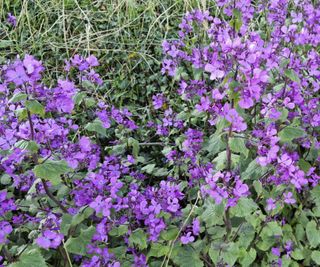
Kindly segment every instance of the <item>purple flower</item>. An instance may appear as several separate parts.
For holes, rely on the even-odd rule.
[[[17,23],[16,17],[10,13],[8,13],[7,16],[7,22],[13,26],[16,27]]]
[[[276,204],[274,200],[272,198],[268,198],[270,199],[267,199],[266,204],[267,202],[267,206],[266,210],[268,211],[271,211],[275,209],[276,208]]]
[[[6,237],[13,231],[13,229],[9,222],[5,221],[1,221],[0,224],[0,245],[3,244],[5,244],[7,241]]]
[[[157,94],[152,97],[152,98],[154,109],[158,109],[162,108],[162,107],[164,104],[166,100],[166,99],[163,94]]]
[[[110,198],[103,199],[103,197],[102,196],[98,196],[93,202],[91,202],[89,206],[95,210],[97,214],[101,212],[104,217],[106,217],[110,216],[110,210],[112,206],[112,202],[111,204],[112,199]]]
[[[190,235],[193,233],[189,232],[187,234],[180,237],[180,240],[182,244],[186,244],[191,243],[195,240],[194,236]]]
[[[64,237],[63,234],[58,233],[54,231],[49,230],[45,230],[42,234],[42,236],[40,236],[36,239],[36,243],[41,247],[46,249],[53,248],[57,248],[61,243]]]
[[[272,254],[278,257],[280,257],[281,253],[279,248],[275,247],[274,246],[271,250]]]
[[[199,236],[200,230],[200,223],[199,219],[195,218],[197,219],[194,219],[192,225],[192,229],[193,235],[197,236],[198,234]]]
[[[168,73],[168,75],[173,76],[175,76],[176,72],[176,66],[175,62],[169,59],[165,59],[162,64],[162,68],[161,70],[162,74]]]
[[[217,79],[218,78],[223,78],[225,74],[225,72],[224,71],[219,69],[213,65],[211,64],[206,64],[205,67],[205,71],[209,72],[210,74],[210,79],[213,80]]]
[[[246,184],[242,183],[241,179],[240,181],[239,179],[236,183],[236,185],[234,189],[233,190],[234,195],[238,197],[246,196],[248,194],[249,188]]]
[[[210,106],[211,103],[209,98],[207,97],[201,97],[200,104],[198,104],[195,106],[198,111],[200,112],[204,112],[209,110]]]
[[[91,143],[89,138],[84,136],[82,137],[81,137],[79,141],[79,145],[81,149],[81,151],[85,152],[89,152],[91,149]]]
[[[232,124],[232,128],[237,132],[241,132],[247,129],[247,126],[243,119],[238,113],[235,109],[231,109],[229,104],[226,103],[223,107],[223,114],[226,120],[230,122]]]
[[[92,55],[90,55],[90,56],[86,58],[86,62],[88,63],[90,67],[94,67],[99,66],[99,63],[96,57]]]
[[[292,204],[296,203],[296,201],[293,197],[293,196],[292,192],[288,192],[283,194],[284,200],[284,202],[288,204]]]
[[[19,65],[12,69],[9,69],[6,73],[6,77],[8,82],[12,82],[19,86],[27,82],[28,81],[28,77],[23,66],[21,65]]]
[[[289,257],[293,249],[293,242],[289,240],[289,241],[286,242],[284,247],[287,253],[287,257]]]

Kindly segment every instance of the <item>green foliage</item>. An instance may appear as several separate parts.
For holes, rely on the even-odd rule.
[[[295,139],[301,137],[306,134],[305,133],[304,130],[299,127],[288,126],[279,132],[279,134],[280,140],[283,142],[290,142]]]
[[[130,245],[136,245],[138,248],[143,249],[147,248],[147,236],[142,229],[137,229],[130,235],[129,240]]]
[[[184,246],[186,247],[178,247],[175,252],[176,254],[173,258],[174,263],[182,267],[190,267],[188,266],[200,267],[204,266],[203,262],[200,260],[199,255],[193,248],[189,246]]]
[[[37,152],[39,148],[39,147],[36,142],[32,141],[25,140],[22,140],[18,141],[15,145],[15,147],[19,148],[23,150],[27,150],[33,153]]]
[[[68,252],[84,256],[87,255],[87,245],[91,240],[91,239],[95,232],[95,227],[93,226],[91,226],[86,229],[81,231],[78,237],[71,237],[66,241],[65,246]]]
[[[27,100],[25,104],[26,108],[30,111],[31,114],[36,114],[41,116],[44,117],[45,113],[45,109],[42,104],[41,104],[36,100]]]
[[[306,226],[306,233],[308,240],[310,243],[311,248],[316,248],[320,243],[320,232],[317,228],[317,223],[313,220],[311,221],[309,221]]]
[[[36,248],[32,249],[28,249],[23,252],[22,253],[20,256],[18,261],[10,264],[9,263],[8,267],[25,267],[29,266],[46,267],[48,266],[45,261],[44,257],[41,254],[40,249]]]
[[[14,94],[10,100],[9,99],[9,103],[14,103],[18,102],[27,98],[27,94],[19,92],[15,94]]]
[[[41,163],[38,165],[34,167],[33,171],[35,175],[39,178],[45,179],[50,181],[52,184],[56,185],[60,183],[61,182],[61,178],[60,176],[71,170],[68,166],[66,162],[62,160],[58,161],[48,160],[43,163]]]
[[[103,126],[101,121],[98,119],[96,119],[92,122],[88,123],[85,127],[85,129],[91,132],[95,132],[103,136],[106,136],[106,130]]]
[[[284,71],[285,76],[286,76],[291,80],[295,82],[300,83],[300,81],[299,77],[295,71],[291,69],[288,69]]]

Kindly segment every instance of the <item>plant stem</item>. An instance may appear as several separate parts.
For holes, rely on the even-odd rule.
[[[68,213],[68,212],[67,208],[62,205],[60,201],[55,198],[55,197],[50,191],[46,183],[46,180],[42,179],[41,179],[44,189],[48,197],[54,202],[55,202],[64,213]]]
[[[51,200],[57,204],[64,213],[68,213],[68,210],[61,204],[59,200],[57,200],[53,194],[50,191],[46,183],[46,180],[42,179],[41,179],[44,189],[47,195]],[[31,140],[33,141],[35,137],[35,133],[33,124],[30,111],[27,108],[27,114],[30,128],[31,134]],[[35,153],[34,152],[32,156],[33,158],[34,164],[38,164],[38,155]]]

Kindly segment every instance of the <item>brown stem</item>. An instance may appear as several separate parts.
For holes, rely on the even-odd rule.
[[[44,189],[49,198],[58,205],[63,212],[68,213],[68,210],[61,204],[59,200],[57,200],[53,194],[50,191],[47,185],[45,180],[43,179],[41,179]],[[27,111],[28,119],[30,127],[31,135],[31,140],[34,140],[35,134],[34,128],[32,120],[30,111],[28,109]],[[35,152],[32,156],[35,164],[38,164],[38,156]]]
[[[29,110],[27,108],[27,114],[30,127],[31,135],[31,139],[33,142],[34,138],[34,130],[33,123],[31,118],[31,114]]]
[[[41,179],[44,189],[49,198],[54,202],[55,202],[64,213],[68,213],[68,212],[67,208],[63,206],[61,202],[55,198],[55,197],[50,191],[46,183],[46,180],[42,179]]]
[[[232,160],[231,157],[231,151],[229,141],[232,134],[232,123],[229,128],[228,134],[227,137],[227,145],[226,149],[227,165],[227,170],[230,171],[231,169]]]

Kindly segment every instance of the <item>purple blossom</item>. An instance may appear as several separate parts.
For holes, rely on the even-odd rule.
[[[233,190],[234,195],[238,197],[240,197],[248,195],[249,189],[249,187],[241,181],[239,179],[236,183],[236,185],[234,189]]]
[[[46,230],[42,233],[43,234],[36,239],[36,243],[41,247],[45,249],[54,248],[54,249],[58,247],[61,243],[64,237],[63,234],[60,234],[54,231],[49,230]]]
[[[197,219],[194,219],[192,225],[192,229],[193,235],[197,236],[198,234],[199,236],[200,230],[200,223],[199,219],[195,218]]]
[[[283,194],[284,200],[285,203],[288,204],[292,204],[296,203],[296,201],[293,197],[293,196],[292,192],[288,192]]]
[[[152,98],[154,109],[161,109],[164,104],[166,101],[166,99],[163,94],[157,94],[152,97]]]
[[[7,16],[7,22],[13,26],[14,27],[16,27],[17,23],[16,17],[10,13],[8,13]]]
[[[268,198],[266,202],[267,204],[266,210],[268,211],[272,211],[272,210],[276,209],[276,204],[274,200],[275,199],[269,198]]]
[[[98,196],[98,198],[97,196],[93,202],[91,202],[89,206],[95,210],[97,214],[100,213],[102,213],[103,216],[106,217],[110,216],[110,210],[112,206],[111,200],[113,199],[109,198],[103,199],[102,196]]]
[[[210,74],[210,79],[213,80],[221,78],[223,78],[225,74],[225,72],[216,67],[211,64],[206,64],[205,67],[205,71],[209,72]]]
[[[186,244],[194,242],[195,239],[194,236],[190,235],[193,233],[189,232],[187,234],[180,237],[180,240],[182,244]]]
[[[6,237],[13,231],[13,229],[9,222],[5,221],[0,221],[0,245],[2,245],[6,243],[7,241]]]
[[[271,250],[272,254],[278,257],[280,257],[281,253],[279,248],[275,247],[274,246]]]
[[[20,65],[18,65],[12,69],[9,69],[6,73],[6,77],[8,82],[12,82],[19,86],[27,82],[28,81],[28,77],[25,70],[23,66],[19,64]]]

